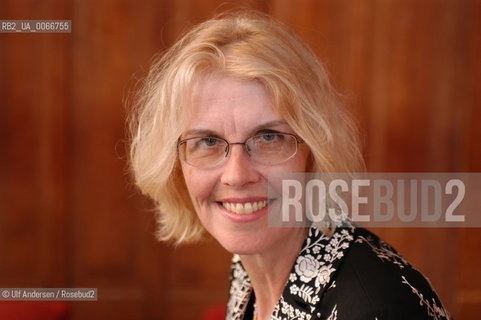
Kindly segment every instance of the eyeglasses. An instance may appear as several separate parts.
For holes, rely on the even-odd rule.
[[[276,165],[284,162],[290,159],[297,153],[299,143],[304,142],[292,134],[279,132],[269,132],[255,135],[242,142],[229,143],[226,139],[215,137],[197,137],[180,140],[177,145],[178,154],[181,160],[192,166],[200,168],[212,168],[221,164],[226,160],[232,145],[243,145],[246,152],[254,162],[263,165]]]

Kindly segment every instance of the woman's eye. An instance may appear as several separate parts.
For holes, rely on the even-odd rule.
[[[210,147],[215,146],[218,144],[218,139],[215,138],[211,138],[207,137],[205,138],[201,138],[200,141],[202,145]]]
[[[276,140],[279,136],[278,134],[272,133],[267,133],[260,136],[262,142],[272,142]]]

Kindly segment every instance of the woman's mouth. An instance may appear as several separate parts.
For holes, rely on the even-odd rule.
[[[241,215],[245,214],[249,214],[253,213],[262,209],[268,205],[269,201],[265,200],[261,201],[251,202],[240,203],[222,202],[221,203],[221,204],[224,208],[233,213]]]

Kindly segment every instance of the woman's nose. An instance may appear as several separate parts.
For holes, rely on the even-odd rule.
[[[228,156],[228,158],[222,169],[221,182],[226,185],[237,187],[242,187],[250,183],[254,183],[259,181],[261,176],[260,175],[250,158],[249,154],[246,151],[244,145],[240,144],[235,144],[230,146],[230,150]]]

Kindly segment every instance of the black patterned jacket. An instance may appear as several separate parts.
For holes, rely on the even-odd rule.
[[[362,228],[338,228],[332,237],[327,237],[315,227],[311,227],[297,259],[292,269],[282,295],[273,312],[270,320],[305,319],[342,320],[368,319],[431,320],[451,319],[426,278],[398,254],[395,250],[372,233]],[[240,261],[238,256],[234,255],[232,264],[231,285],[226,320],[252,319],[254,296],[249,278]]]

